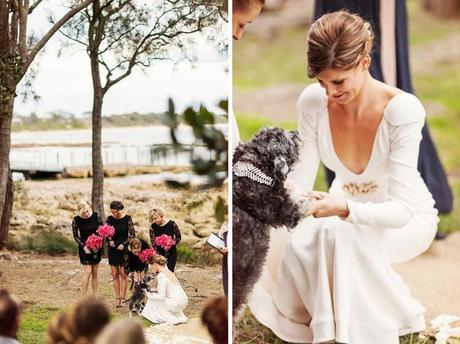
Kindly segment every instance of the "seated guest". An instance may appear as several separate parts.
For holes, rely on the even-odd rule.
[[[20,305],[18,300],[5,289],[0,289],[0,344],[19,344],[19,341],[17,339],[17,333],[19,328],[20,320]]]

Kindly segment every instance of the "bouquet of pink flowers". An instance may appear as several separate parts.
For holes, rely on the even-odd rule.
[[[96,233],[100,236],[107,239],[111,240],[115,232],[115,228],[113,226],[106,224],[104,225],[100,225],[97,230]]]
[[[163,248],[165,251],[169,251],[175,244],[175,240],[173,239],[169,236],[165,234],[164,234],[155,238],[154,243],[156,245]]]
[[[144,263],[148,262],[148,261],[150,258],[151,257],[157,254],[157,253],[153,248],[149,248],[144,250],[139,253],[139,259]]]
[[[85,243],[85,244],[88,248],[94,252],[102,248],[103,244],[103,238],[97,235],[93,234],[89,236]]]

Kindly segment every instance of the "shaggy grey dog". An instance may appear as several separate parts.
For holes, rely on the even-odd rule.
[[[129,317],[132,317],[132,313],[136,313],[139,317],[145,305],[145,300],[146,292],[150,290],[150,284],[152,280],[152,276],[147,275],[140,281],[134,283],[134,290],[132,296],[128,299],[123,302],[129,302]]]
[[[270,236],[270,227],[285,226],[292,229],[304,215],[306,204],[303,200],[293,200],[284,185],[287,175],[292,169],[298,160],[301,143],[297,132],[284,130],[277,128],[267,128],[261,130],[254,138],[245,144],[238,145],[233,156],[233,301],[233,316],[235,317],[246,301],[248,295],[261,274],[269,246]],[[235,167],[243,164],[243,169]],[[247,167],[248,163],[255,168]]]

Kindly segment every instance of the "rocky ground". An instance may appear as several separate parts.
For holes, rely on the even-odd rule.
[[[136,178],[105,178],[104,198],[106,206],[106,215],[110,214],[108,204],[113,200],[121,200],[125,205],[125,212],[132,216],[137,234],[148,240],[148,229],[150,225],[148,219],[149,208],[160,207],[165,209],[168,217],[177,222],[183,236],[182,244],[193,249],[200,249],[209,250],[205,243],[207,236],[212,232],[217,232],[220,228],[214,216],[215,203],[219,197],[226,199],[227,186],[203,190],[196,186],[186,190],[169,187],[165,184],[155,184],[148,182],[140,181]],[[11,238],[15,240],[21,240],[26,236],[46,231],[58,231],[71,238],[71,225],[72,219],[77,213],[76,205],[80,199],[91,200],[91,179],[62,179],[60,180],[22,181],[16,185],[15,200],[10,232]],[[218,252],[215,256],[217,262],[220,258]]]

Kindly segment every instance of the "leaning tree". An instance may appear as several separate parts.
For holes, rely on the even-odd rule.
[[[59,20],[55,21],[54,25],[39,39],[35,39],[30,33],[27,20],[44,0],[36,0],[32,3],[28,0],[0,0],[0,250],[7,245],[9,225],[13,203],[13,194],[14,190],[9,160],[11,145],[11,129],[15,96],[18,85],[26,74],[37,55],[55,33],[76,14],[90,4],[93,0],[76,1]]]
[[[151,66],[155,61],[176,59],[193,58],[190,48],[194,35],[199,32],[206,33],[208,39],[220,34],[219,30],[222,20],[226,18],[226,5],[220,0],[160,0],[152,1],[122,0],[94,0],[93,4],[69,21],[60,31],[70,42],[80,44],[86,47],[91,69],[93,93],[92,120],[92,208],[104,217],[103,194],[103,166],[101,146],[101,117],[104,98],[109,89],[129,76],[135,68],[145,69]]]

